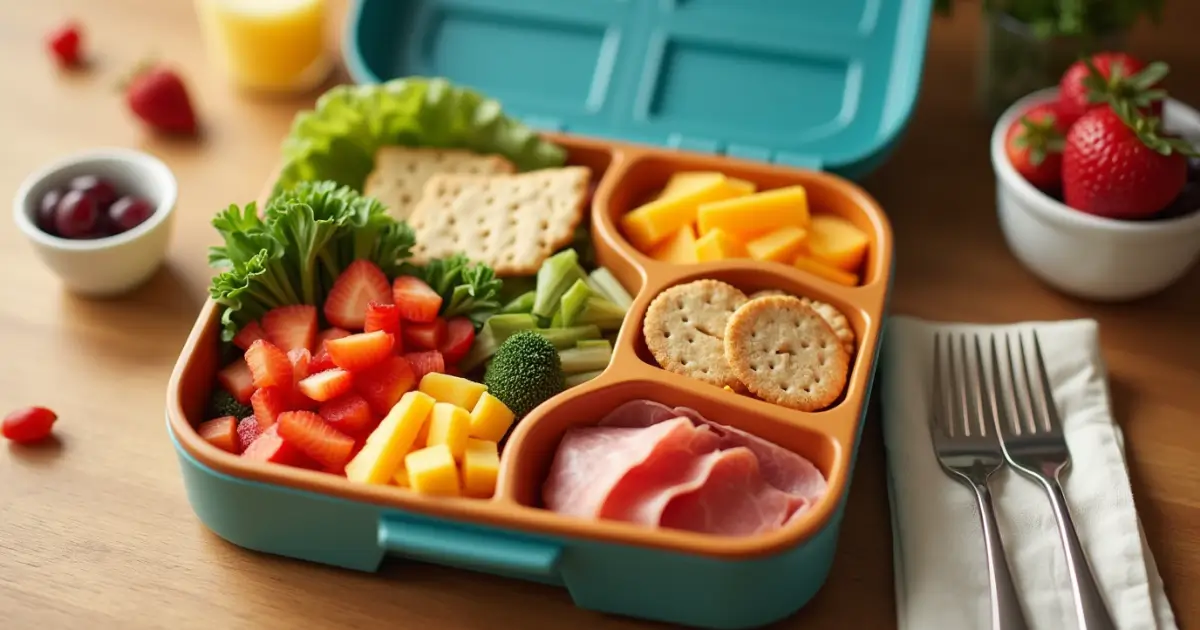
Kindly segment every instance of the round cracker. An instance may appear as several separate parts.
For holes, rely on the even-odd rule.
[[[833,305],[805,297],[800,300],[814,310],[825,319],[841,342],[848,355],[853,356],[856,349],[856,336],[843,312]]]
[[[737,377],[753,394],[766,401],[802,411],[815,411],[828,407],[838,399],[846,385],[849,368],[849,357],[829,323],[817,312],[797,298],[772,296],[749,301],[730,318],[724,341],[726,360]]]
[[[792,295],[784,291],[775,289],[768,289],[755,292],[749,295],[749,299],[753,300],[758,298],[775,296],[786,297]]]
[[[718,386],[729,386],[737,390],[742,389],[742,384],[726,362],[723,338],[729,319],[735,311],[747,301],[745,294],[729,284],[714,280],[700,280],[667,288],[651,302],[644,321],[643,330],[647,345],[659,366],[669,371]]]

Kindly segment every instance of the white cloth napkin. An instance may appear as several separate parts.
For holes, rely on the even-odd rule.
[[[928,427],[933,369],[931,354],[935,331],[993,331],[1036,328],[1073,461],[1063,485],[1082,543],[1119,630],[1175,630],[1177,626],[1152,556],[1144,538],[1131,493],[1121,432],[1111,418],[1105,372],[1101,361],[1095,320],[987,326],[935,323],[899,316],[890,318],[884,338],[881,370],[884,432],[887,451],[894,540],[896,590],[899,630],[988,629],[990,608],[984,542],[972,491],[942,473],[932,449]],[[1062,630],[1077,627],[1067,569],[1051,508],[1044,491],[1008,468],[992,478],[999,527],[1016,587],[1031,630]]]

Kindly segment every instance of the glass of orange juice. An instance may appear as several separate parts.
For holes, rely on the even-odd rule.
[[[333,66],[333,59],[326,40],[327,0],[194,0],[208,51],[237,85],[253,91],[276,92],[303,92],[314,88],[326,79]]]

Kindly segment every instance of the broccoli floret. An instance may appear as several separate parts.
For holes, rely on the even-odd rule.
[[[222,388],[215,388],[210,398],[207,413],[209,419],[231,416],[241,419],[253,414],[252,408],[237,401],[229,392]]]
[[[558,352],[553,344],[541,335],[531,331],[520,331],[510,336],[500,345],[486,371],[484,381],[489,393],[496,397],[506,405],[519,420],[538,405],[564,390],[564,377]]]

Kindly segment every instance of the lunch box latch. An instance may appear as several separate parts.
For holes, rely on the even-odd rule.
[[[819,171],[823,169],[823,160],[816,156],[783,151],[776,151],[767,147],[738,144],[726,144],[720,140],[679,134],[670,134],[667,139],[666,145],[672,148],[697,152],[724,155],[734,158],[780,164],[781,165]]]
[[[413,559],[500,575],[554,583],[559,582],[558,573],[563,547],[551,542],[516,535],[504,534],[475,527],[426,522],[409,517],[393,515],[381,518],[378,530],[378,543],[385,553]]]

